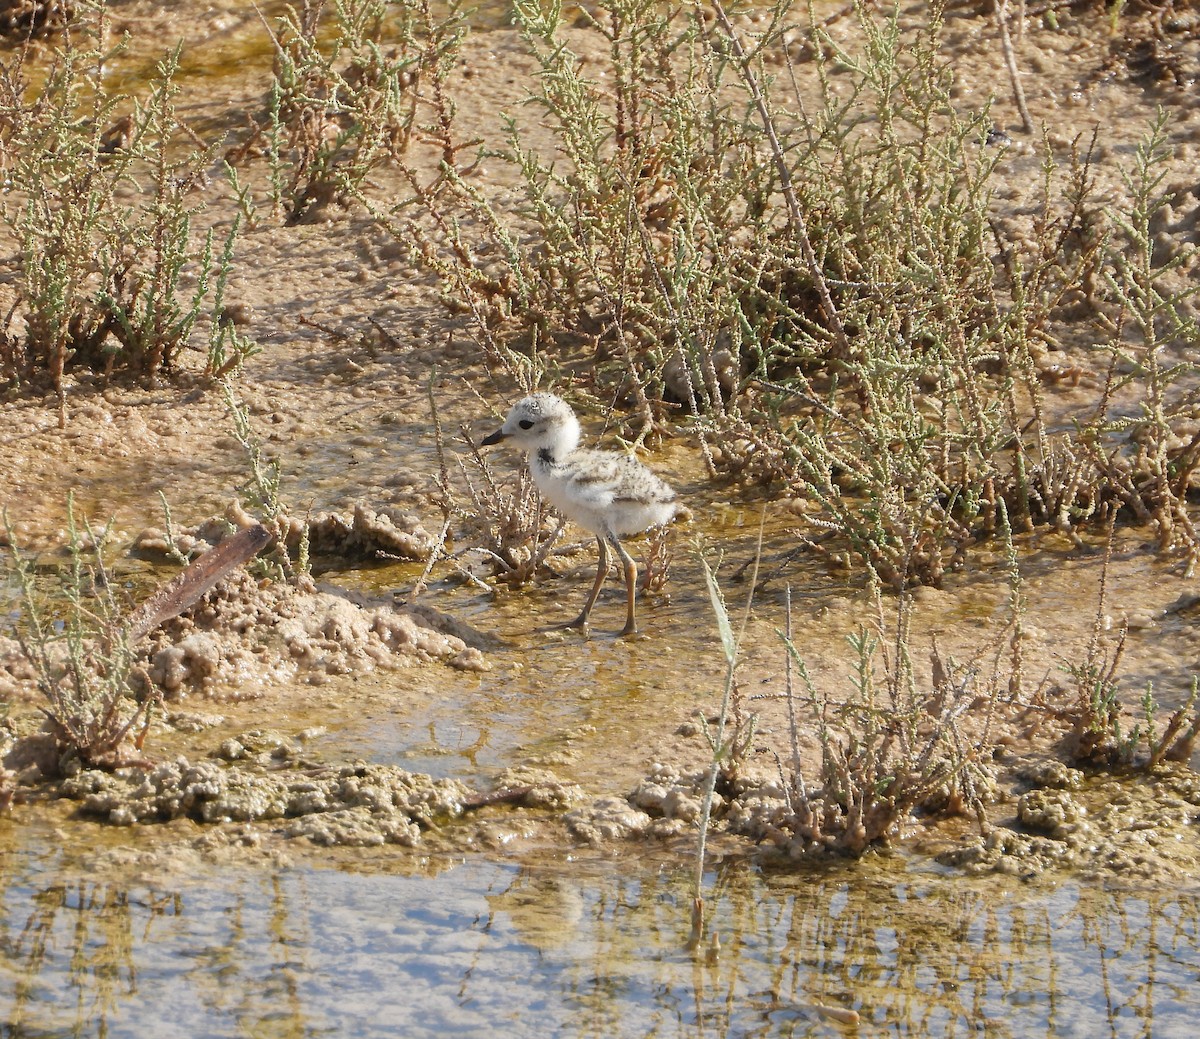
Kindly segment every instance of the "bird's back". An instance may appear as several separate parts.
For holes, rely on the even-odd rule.
[[[676,495],[669,485],[632,456],[618,452],[578,448],[560,460],[544,455],[533,460],[532,471],[540,492],[564,515],[592,532],[600,534],[610,531],[618,536],[636,533],[656,525],[668,522],[675,515]]]

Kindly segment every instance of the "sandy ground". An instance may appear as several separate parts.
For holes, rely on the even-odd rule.
[[[317,551],[319,593],[295,598],[265,591],[246,579],[227,586],[196,615],[167,625],[147,650],[151,679],[168,692],[146,744],[146,764],[123,780],[73,777],[72,795],[115,822],[167,817],[223,797],[243,765],[248,776],[282,764],[322,772],[320,796],[369,815],[378,797],[398,802],[399,771],[346,792],[346,762],[397,749],[355,721],[392,717],[401,746],[417,745],[422,721],[489,733],[483,763],[459,748],[444,779],[454,772],[538,809],[537,822],[496,820],[463,829],[463,841],[504,846],[497,827],[530,839],[604,841],[630,832],[683,840],[695,825],[697,776],[707,757],[696,711],[712,718],[723,670],[692,539],[700,538],[731,572],[753,556],[758,516],[766,509],[764,568],[771,578],[753,608],[739,672],[743,711],[761,714],[752,772],[761,799],[779,801],[773,754],[788,754],[784,658],[777,632],[784,624],[783,589],[792,586],[794,639],[816,683],[845,684],[850,662],[844,639],[875,615],[862,586],[805,560],[778,571],[791,544],[794,518],[784,497],[707,480],[695,439],[682,427],[648,460],[679,488],[692,514],[675,532],[675,563],[665,593],[648,596],[638,640],[609,639],[602,630],[619,626],[617,592],[597,607],[595,638],[538,629],[576,610],[590,582],[593,546],[553,562],[556,573],[517,591],[466,584],[444,565],[435,566],[428,591],[412,594],[444,517],[433,501],[438,468],[430,390],[444,430],[466,424],[478,437],[496,426],[515,389],[501,374],[485,370],[463,319],[445,312],[429,273],[414,271],[403,251],[362,211],[329,209],[320,219],[294,228],[267,221],[243,231],[228,297],[262,347],[235,384],[268,451],[279,458],[293,515],[339,514],[352,527],[357,506],[412,536],[412,550],[360,543],[358,556]],[[221,391],[189,373],[153,388],[74,372],[67,381],[67,424],[60,429],[56,400],[27,387],[0,403],[0,484],[17,543],[52,553],[65,539],[65,497],[98,522],[114,517],[114,540],[137,595],[170,571],[159,569],[145,528],[162,528],[161,491],[181,529],[236,512],[237,489],[247,478]],[[1166,35],[1166,45],[1131,20],[1132,36],[1108,37],[1104,20],[1064,15],[1057,31],[1031,21],[1019,43],[1024,89],[1056,155],[1099,126],[1097,175],[1115,200],[1121,167],[1160,105],[1171,109],[1175,159],[1165,187],[1178,193],[1167,228],[1178,242],[1196,243],[1200,182],[1200,40],[1194,26]],[[1109,576],[1102,626],[1132,629],[1123,666],[1131,704],[1148,683],[1168,710],[1184,702],[1200,649],[1190,597],[1200,592],[1170,561],[1158,561],[1136,530],[1120,535]],[[266,45],[255,62],[222,67],[228,56],[255,51],[247,42],[259,30],[238,3],[205,5],[205,14],[159,13],[157,4],[114,5],[121,23],[141,42],[181,34],[196,68],[179,104],[189,120],[230,132],[259,109],[269,80]],[[1082,658],[1097,613],[1102,553],[1054,537],[1032,536],[1021,547],[1027,601],[1026,691],[1066,684],[1063,663]],[[1033,725],[1026,715],[1001,720],[1008,789],[996,803],[993,820],[1070,843],[1064,826],[1095,816],[1112,792],[1073,775],[1029,779],[1030,762],[1052,756],[1065,728],[1052,718]],[[996,93],[995,121],[1015,142],[1000,167],[1001,219],[1023,219],[1038,174],[1038,151],[1022,132],[1007,87],[994,23],[967,14],[951,17],[945,45],[956,56],[957,98],[965,107]],[[987,565],[951,577],[942,590],[920,590],[912,639],[924,675],[931,639],[961,658],[993,666],[1008,587]],[[465,43],[453,86],[462,138],[496,134],[499,113],[517,106],[532,66],[514,32],[502,27],[472,32]],[[1117,868],[1187,875],[1200,847],[1193,825],[1198,797],[1185,773],[1140,784],[1150,801],[1132,815],[1171,818],[1183,837],[1164,862]],[[10,704],[9,728],[28,736],[37,728],[31,674],[10,645],[0,698]],[[1095,392],[1086,352],[1069,350],[1051,362],[1082,376],[1062,381],[1055,400],[1067,412]],[[190,801],[163,803],[176,754],[199,760],[224,747],[225,772],[202,760]],[[234,208],[227,185],[215,176],[208,188],[210,219],[228,227]],[[1098,830],[1074,826],[1079,862],[1103,863]],[[474,179],[500,203],[509,197],[506,170],[495,163]],[[1021,792],[1051,790],[1069,803],[1049,822]],[[293,799],[314,790],[285,790],[259,820],[296,813]],[[240,755],[224,745],[248,731],[278,734]],[[743,831],[770,845],[768,804]],[[33,757],[9,765],[32,790],[40,779]],[[809,769],[819,757],[814,728],[802,733],[800,750]],[[457,814],[470,796],[461,789],[430,813]],[[312,760],[300,733],[332,731]],[[1039,867],[1073,857],[1025,849]],[[731,608],[746,594],[738,583],[727,585]],[[500,456],[496,470],[517,469],[517,455]],[[13,274],[0,276],[0,293],[11,294]],[[142,790],[123,801],[114,784]],[[387,839],[412,838],[399,822]],[[0,602],[16,616],[16,592]]]

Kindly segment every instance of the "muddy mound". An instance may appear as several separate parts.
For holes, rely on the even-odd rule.
[[[273,774],[213,761],[191,762],[181,757],[144,773],[87,770],[61,783],[61,795],[80,802],[84,811],[101,816],[114,825],[129,825],[186,817],[203,823],[281,821],[284,837],[307,837],[317,844],[367,847],[389,843],[411,846],[420,842],[422,830],[461,813],[470,789],[454,780],[436,780],[393,767],[359,764],[305,772],[290,771]]]
[[[171,697],[184,696],[189,690],[212,691],[218,684],[249,688],[253,682],[284,682],[302,675],[316,683],[324,676],[440,660],[462,670],[481,671],[488,666],[481,652],[458,637],[426,627],[413,614],[388,602],[370,600],[330,585],[307,591],[282,582],[261,585],[245,572],[214,591],[192,611],[167,623],[154,637],[148,653],[148,679]]]

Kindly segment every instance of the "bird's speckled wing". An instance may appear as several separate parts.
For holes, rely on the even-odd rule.
[[[574,451],[560,463],[552,464],[538,483],[544,495],[565,515],[593,531],[608,527],[618,533],[632,533],[658,522],[665,522],[673,511],[674,493],[669,486],[634,458],[625,454],[587,449]]]

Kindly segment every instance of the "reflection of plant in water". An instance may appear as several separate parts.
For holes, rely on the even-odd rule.
[[[260,894],[228,880],[220,895],[220,911],[206,918],[193,912],[190,926],[184,913],[190,882],[166,891],[73,879],[36,887],[30,896],[28,884],[10,884],[7,875],[0,880],[0,1001],[6,1013],[2,1035],[107,1035],[122,1021],[126,1029],[150,1008],[156,1007],[153,1021],[166,1021],[175,1008],[162,1013],[164,991],[186,990],[207,1011],[244,1021],[269,1014],[276,1034],[304,1034],[304,1004],[296,986],[298,949],[312,946],[312,935],[304,931],[305,915],[295,913],[295,893],[278,879]],[[139,974],[152,974],[168,988],[139,984]],[[181,967],[160,977],[165,957]],[[171,958],[169,950],[181,945],[185,954]],[[211,940],[214,926],[220,929],[219,939]]]
[[[837,873],[768,876],[769,897],[735,903],[732,930],[761,934],[760,904],[777,906],[766,933],[785,937],[762,954],[772,966],[774,984],[756,986],[751,1005],[778,1024],[806,1006],[855,1006],[879,1029],[898,1036],[978,1034],[1000,1038],[1059,1034],[1052,1023],[1056,1010],[1069,1009],[1079,1034],[1104,1034],[1120,1012],[1137,1020],[1120,1035],[1157,1034],[1168,1008],[1177,1024],[1185,1011],[1176,994],[1195,967],[1196,899],[1145,899],[1096,887],[1029,890],[1019,899],[909,874],[898,886],[893,876],[853,879]]]
[[[854,870],[762,871],[738,857],[715,866],[706,876],[708,913],[721,942],[711,957],[690,963],[666,953],[687,936],[691,875],[656,867],[633,872],[617,867],[592,881],[582,863],[562,880],[527,867],[514,882],[515,891],[490,899],[492,921],[507,912],[525,944],[552,952],[575,1015],[563,1034],[631,1034],[629,1003],[644,1013],[693,1014],[689,1035],[878,1035],[912,1039],[963,1034],[988,1039],[1058,1036],[1057,1015],[1071,1014],[1080,1034],[1108,1035],[1107,1026],[1120,1011],[1123,1036],[1168,1034],[1167,1027],[1187,1024],[1188,1004],[1176,996],[1197,968],[1196,933],[1200,904],[1189,895],[1159,900],[1087,886],[1027,887],[1017,899],[1010,890],[989,890],[885,860]],[[576,962],[563,955],[562,942],[586,950]],[[646,1009],[647,993],[660,993],[665,1003]],[[838,1028],[855,1022],[864,1025],[859,1033]]]
[[[1188,999],[1180,1000],[1179,993],[1187,989],[1195,969],[1188,966],[1185,951],[1196,949],[1200,923],[1197,900],[1183,897],[1176,899],[1151,892],[1134,899],[1120,893],[1108,894],[1104,910],[1082,914],[1080,947],[1093,952],[1097,968],[1088,974],[1099,979],[1107,1021],[1112,1022],[1120,1016],[1136,1015],[1143,1035],[1170,1034],[1170,1019],[1190,1005]],[[1124,973],[1105,968],[1109,965],[1128,962],[1136,965]],[[1142,957],[1148,960],[1144,969],[1136,970]],[[1193,1026],[1190,1017],[1180,1034]]]
[[[120,1014],[122,1001],[138,993],[134,910],[128,890],[123,886],[79,881],[55,884],[40,890],[32,898],[32,908],[22,929],[6,949],[5,961],[17,969],[7,1021],[11,1034],[46,1034],[46,986],[53,986],[56,1007],[74,1007],[75,1022],[64,1034],[83,1035],[104,1035]],[[150,913],[162,912],[165,907],[154,906]],[[68,985],[72,991],[58,990]]]
[[[60,754],[76,756],[86,764],[112,767],[126,762],[134,751],[140,751],[158,697],[151,693],[140,703],[132,699],[129,686],[136,671],[136,654],[127,628],[125,604],[118,600],[104,557],[109,529],[97,532],[85,521],[81,531],[75,521],[73,497],[68,498],[69,563],[66,573],[59,576],[58,588],[47,597],[38,590],[32,563],[18,549],[6,516],[5,521],[16,576],[21,586],[23,615],[16,632],[23,653],[35,670],[37,685],[47,704],[41,708],[50,722],[50,730]]]
[[[778,1022],[792,1015],[839,1020],[845,1010],[855,1010],[881,1030],[900,1036],[952,1035],[957,1024],[970,1029],[980,1022],[980,1007],[1004,1006],[1026,978],[1038,979],[1054,959],[1054,926],[1045,907],[996,906],[987,895],[975,891],[917,885],[910,898],[900,893],[892,877],[851,877],[837,871],[767,880],[771,891],[763,901],[777,907],[768,932],[777,938],[767,957],[773,980],[750,997],[754,1008]],[[758,925],[756,907],[747,907],[736,927]]]

